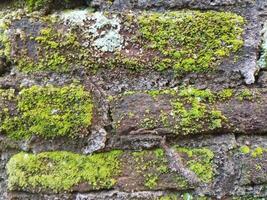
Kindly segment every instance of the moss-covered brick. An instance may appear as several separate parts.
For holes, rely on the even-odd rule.
[[[93,105],[90,94],[84,90],[83,86],[68,85],[70,86],[58,87],[48,86],[44,87],[38,86],[33,86],[30,88],[24,89],[17,95],[17,113],[6,114],[0,129],[5,132],[9,137],[16,139],[22,139],[29,138],[34,135],[46,138],[54,138],[60,136],[65,136],[74,137],[80,134],[86,134],[86,128],[90,126],[92,119]]]
[[[209,72],[215,70],[224,58],[230,58],[230,55],[235,54],[243,45],[243,40],[242,35],[245,22],[243,18],[235,13],[210,11],[205,12],[184,10],[161,13],[153,12],[131,13],[105,13],[99,12],[91,13],[87,10],[74,10],[56,15],[41,17],[23,14],[19,15],[20,20],[13,16],[10,17],[7,29],[11,29],[9,36],[9,41],[5,42],[7,45],[11,39],[11,50],[16,53],[12,55],[12,60],[16,62],[20,70],[24,72],[31,73],[38,71],[44,71],[67,72],[76,67],[83,67],[90,71],[95,71],[100,68],[112,68],[119,67],[138,72],[148,70],[155,70],[159,71],[170,70],[174,72],[178,76],[190,73],[196,73]],[[27,24],[27,30],[18,29],[18,25],[20,21]],[[39,1],[31,1],[30,5],[33,6]],[[10,45],[7,46],[6,52],[8,53],[10,49]],[[6,35],[3,40],[6,41]]]
[[[8,182],[9,191],[25,191],[34,192],[39,191],[46,192],[50,191],[54,192],[73,191],[89,191],[102,189],[119,188],[124,191],[143,190],[164,190],[173,189],[182,191],[195,188],[178,172],[175,172],[170,169],[170,163],[163,149],[156,149],[152,150],[146,150],[133,152],[131,151],[123,151],[115,150],[104,153],[98,153],[87,156],[62,151],[54,152],[45,152],[37,154],[21,153],[14,155],[7,164]],[[190,149],[184,148],[174,147],[181,156],[182,161],[188,169],[195,173],[204,183],[210,183],[213,177],[212,168],[213,153],[208,148],[194,148]]]
[[[226,109],[227,104],[231,101],[231,104],[245,104],[264,101],[260,98],[262,90],[245,88],[241,89],[233,89],[227,88],[219,90],[203,89],[198,89],[192,86],[181,86],[181,87],[174,89],[134,91],[127,91],[120,95],[114,96],[109,98],[115,107],[116,110],[113,111],[114,127],[120,132],[121,129],[128,128],[133,129],[131,124],[135,123],[137,127],[141,129],[151,130],[164,128],[165,131],[171,132],[180,135],[207,133],[213,133],[224,129],[233,128],[233,131],[239,131],[233,127],[229,118],[229,110]],[[141,104],[141,108],[134,105],[139,104],[138,99],[141,99],[145,101],[147,105]],[[126,105],[128,106],[126,110]]]
[[[87,183],[89,188],[93,190],[108,189],[112,187],[116,182],[115,178],[120,172],[120,168],[121,164],[119,158],[122,153],[123,152],[115,150],[107,153],[102,153],[86,156],[76,154],[68,152],[46,152],[35,155],[26,153],[19,153],[12,157],[7,165],[7,172],[9,176],[8,185],[9,190],[16,190],[16,189],[32,191],[42,191],[46,190],[55,192],[72,191],[74,187],[81,183]]]

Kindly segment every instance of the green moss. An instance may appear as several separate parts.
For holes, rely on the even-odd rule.
[[[160,95],[165,95],[163,94],[167,95],[169,94],[170,95],[174,95],[178,92],[176,90],[172,89],[167,89],[163,90],[150,90],[145,92],[154,98],[158,97]]]
[[[254,96],[252,92],[248,89],[244,89],[240,91],[238,95],[237,93],[237,96],[238,100],[242,101],[245,100],[253,100]]]
[[[150,189],[152,189],[156,187],[157,185],[158,180],[158,176],[151,174],[145,174],[146,180],[145,179],[145,183],[144,185]]]
[[[18,139],[28,138],[34,135],[40,136],[46,138],[53,138],[59,136],[75,136],[84,133],[84,129],[91,125],[93,105],[91,99],[90,94],[85,91],[83,87],[79,86],[71,85],[60,88],[49,86],[45,87],[35,86],[27,89],[23,89],[18,96],[17,101],[18,101],[17,106],[18,115],[7,116],[2,124],[1,129],[7,133],[11,138]]]
[[[204,130],[214,130],[222,127],[222,123],[227,121],[223,114],[212,105],[215,99],[215,95],[209,90],[200,90],[193,88],[189,87],[182,90],[178,93],[179,98],[172,100],[171,105],[172,103],[172,114],[171,114],[176,122],[174,128],[175,132],[186,135],[187,134],[192,134],[200,132]]]
[[[0,101],[2,102],[4,100],[13,100],[15,97],[15,90],[13,89],[0,89]]]
[[[245,146],[241,146],[240,149],[240,150],[242,154],[246,154],[250,153],[250,148],[248,146],[244,145]]]
[[[229,88],[225,89],[224,89],[219,92],[218,96],[223,100],[227,100],[232,98],[234,94],[232,89],[227,89]]]
[[[3,21],[1,21],[0,24],[0,46],[1,44],[0,49],[0,57],[4,57],[8,59],[9,60],[10,60],[11,50],[11,45],[10,41],[8,37],[7,31],[9,26],[8,25],[8,24]],[[0,16],[0,18],[3,17],[5,16]]]
[[[267,149],[262,147],[257,147],[253,149],[246,145],[242,146],[241,145],[240,149],[239,149],[242,154],[245,154],[250,156],[254,158],[262,158],[263,155],[265,155],[263,154],[267,152]],[[257,165],[256,168],[258,168]]]
[[[146,187],[149,189],[156,189],[158,185],[162,180],[162,177],[166,174],[170,173],[169,167],[168,165],[168,161],[164,152],[163,149],[157,149],[153,151],[146,150],[138,152],[133,152],[132,155],[135,162],[134,164],[134,168],[137,173],[142,177],[143,177],[144,185]],[[188,182],[182,177],[178,174],[173,174],[172,177],[171,181],[176,184],[177,184],[177,187],[182,188],[187,188],[188,186]]]
[[[182,87],[178,89],[155,90],[147,91],[128,91],[123,94],[112,99],[115,100],[122,96],[133,95],[139,93],[144,93],[150,95],[157,102],[162,96],[163,100],[167,95],[170,99],[171,109],[168,113],[164,109],[160,111],[159,116],[156,116],[148,110],[146,110],[141,119],[139,123],[140,127],[148,129],[152,129],[160,127],[166,128],[175,133],[185,135],[198,133],[206,131],[210,131],[222,128],[224,126],[229,126],[227,118],[223,114],[215,105],[219,102],[224,102],[230,99],[234,96],[234,92],[230,89],[226,89],[216,92],[214,92],[208,89],[200,90],[202,89],[197,89],[191,86],[186,87]],[[132,117],[129,115],[123,115],[123,118],[128,117]],[[118,120],[117,123],[121,123]]]
[[[260,147],[256,147],[258,148],[254,149],[251,155],[253,155],[251,156],[255,158],[258,157],[262,157],[263,153],[264,153],[264,149]]]
[[[164,151],[161,149],[157,149],[153,151],[146,151],[136,152],[132,153],[133,157],[135,161],[135,170],[141,174],[144,178],[144,184],[147,188],[152,189],[156,189],[158,185],[161,181],[162,176],[171,172],[169,168],[169,161],[168,161]],[[182,161],[188,169],[192,170],[199,178],[203,182],[208,183],[212,181],[213,175],[212,163],[214,155],[212,151],[206,148],[193,148],[193,149],[178,147],[174,147],[181,155]],[[183,188],[188,188],[188,183],[185,179],[178,174],[172,174],[172,180],[176,183],[178,187]]]
[[[68,3],[72,0],[59,0],[61,1],[53,0],[24,0],[26,1],[26,5],[28,9],[32,12],[33,11],[44,9],[51,7],[53,5],[57,4],[59,2],[63,5]]]
[[[35,37],[31,37],[31,41],[32,40],[37,43],[38,48],[37,49],[38,58],[32,58],[27,55],[22,56],[17,59],[18,67],[19,70],[26,73],[39,72],[45,71],[62,72],[67,72],[71,70],[72,64],[76,61],[74,57],[78,56],[77,49],[79,49],[80,44],[77,42],[77,38],[76,34],[71,31],[64,33],[61,31],[56,30],[56,26],[53,22],[49,21],[50,27],[47,27],[40,30],[39,36]]]
[[[48,4],[52,2],[54,0],[26,0],[26,4],[28,7],[30,11],[39,10],[46,7],[47,5]]]
[[[208,183],[212,181],[213,177],[213,172],[212,163],[214,155],[212,151],[206,148],[195,148],[191,149],[182,147],[176,147],[176,149],[179,153],[183,153],[187,155],[186,156],[184,160],[183,160],[186,166],[196,174],[202,182]]]
[[[178,195],[166,195],[164,196],[157,199],[158,200],[177,200],[178,199]]]
[[[122,153],[121,151],[113,151],[105,153],[94,154],[90,156],[85,156],[63,151],[61,152],[46,152],[34,155],[34,154],[21,153],[17,154],[11,158],[7,165],[8,181],[8,186],[9,190],[24,189],[33,191],[46,190],[51,190],[55,192],[71,191],[73,186],[75,186],[81,183],[87,183],[94,189],[110,189],[116,182],[116,177],[120,172],[121,162],[120,164],[119,158]]]
[[[150,42],[146,45],[146,49],[154,51],[158,51],[161,55],[154,63],[157,69],[161,71],[167,69],[172,68],[176,73],[181,74],[193,72],[203,72],[215,70],[217,64],[219,64],[221,59],[239,50],[243,46],[243,42],[242,38],[244,21],[242,17],[232,13],[226,12],[220,12],[210,11],[206,12],[194,11],[180,11],[178,12],[154,13],[147,13],[138,17],[138,21],[142,40]]]
[[[192,195],[189,193],[185,193],[183,196],[183,200],[193,200],[193,195]]]
[[[9,105],[10,103],[15,101],[16,97],[15,99],[15,90],[13,89],[0,89],[0,124],[2,124],[5,118],[5,117],[9,112]]]

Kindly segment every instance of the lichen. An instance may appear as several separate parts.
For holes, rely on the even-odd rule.
[[[261,55],[258,61],[258,66],[261,68],[266,68],[267,66],[267,24],[265,21],[263,29],[261,33],[262,33],[262,40],[261,51]]]
[[[45,191],[50,190],[54,192],[72,191],[74,186],[76,186],[81,183],[88,183],[91,188],[96,190],[103,189],[110,189],[116,182],[116,177],[120,172],[121,164],[119,158],[123,152],[117,150],[106,153],[100,153],[87,156],[62,151],[60,152],[45,152],[37,154],[20,153],[13,156],[7,164],[8,182],[8,186],[9,190],[16,190],[16,189],[32,191]]]
[[[115,16],[112,17],[114,18],[107,18],[104,14],[100,12],[96,12],[89,18],[94,21],[95,21],[94,24],[89,27],[88,32],[92,34],[93,40],[93,46],[97,47],[100,50],[106,52],[113,52],[116,50],[120,50],[123,39],[119,32],[120,32],[121,26],[119,18]],[[106,26],[111,27],[107,30],[103,30]],[[101,31],[100,33],[98,32]]]
[[[80,10],[70,10],[64,11],[59,14],[59,18],[65,22],[65,24],[77,25],[81,26],[84,25],[84,21],[90,16],[88,16],[89,10],[86,9],[82,10],[78,9]]]
[[[16,139],[22,139],[29,138],[34,135],[40,136],[46,138],[54,138],[60,136],[76,136],[79,134],[86,134],[85,128],[91,125],[92,117],[92,112],[93,106],[90,94],[81,86],[70,85],[62,87],[62,88],[50,86],[43,87],[37,86],[32,86],[31,88],[23,89],[19,94],[17,98],[17,110],[18,114],[7,115],[4,120],[1,126],[1,130],[5,132],[9,137]]]

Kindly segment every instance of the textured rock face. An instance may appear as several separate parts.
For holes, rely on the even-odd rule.
[[[130,1],[126,0],[104,1],[100,0],[84,1],[31,0],[21,1],[0,1],[0,199],[37,200],[73,200],[110,199],[115,200],[234,199],[267,199],[267,131],[266,54],[266,24],[267,2],[260,0],[197,0],[165,1],[146,0]]]

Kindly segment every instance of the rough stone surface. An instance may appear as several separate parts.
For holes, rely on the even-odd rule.
[[[31,6],[16,0],[9,1],[5,0],[0,2],[0,200],[107,200],[160,200],[189,199],[262,200],[267,198],[267,74],[266,70],[267,50],[267,1],[263,0],[118,0],[67,1],[48,0],[45,5]],[[198,72],[191,71],[181,75],[170,69],[160,71],[151,66],[153,59],[159,55],[159,51],[146,49],[152,44],[145,40],[133,40],[140,37],[136,20],[145,13],[153,12],[162,14],[182,10],[229,12],[237,14],[245,19],[244,32],[242,36],[244,44],[237,52],[224,57],[214,71]],[[21,115],[23,110],[17,109],[21,90],[35,86],[46,87],[50,85],[60,88],[71,84],[81,85],[90,94],[94,105],[92,124],[80,131],[87,134],[70,137],[64,136],[45,138],[35,135],[25,138],[14,139],[4,130],[3,121],[8,117]],[[76,153],[80,156],[100,155],[113,150],[122,150],[120,170],[111,187],[96,190],[87,182],[80,181],[71,188],[57,192],[41,187],[42,183],[37,184],[35,189],[29,186],[31,174],[26,177],[22,187],[8,187],[9,179],[6,166],[11,158],[22,151],[34,155],[44,152],[65,151]],[[205,151],[201,153],[193,149],[209,149],[213,156],[209,165],[203,165],[204,160],[211,155]],[[57,104],[51,111],[53,118],[63,113],[57,113]],[[50,162],[44,161],[44,166],[54,167]],[[142,61],[142,68],[138,65],[136,61]],[[13,166],[21,170],[24,166]],[[41,123],[40,117],[36,123]],[[32,172],[37,169],[32,166]]]

